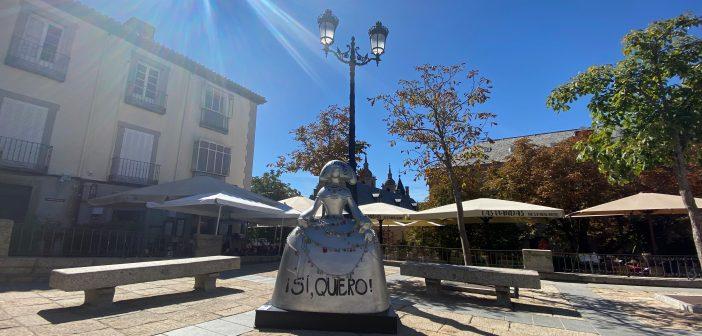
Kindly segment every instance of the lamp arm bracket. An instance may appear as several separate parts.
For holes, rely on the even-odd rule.
[[[339,59],[342,63],[349,64],[350,62],[350,60],[348,56],[348,52],[343,52],[337,47],[335,50],[331,50],[331,53]]]
[[[369,63],[369,62],[373,60],[373,58],[369,57],[368,58],[368,54],[362,55],[357,52],[356,55],[356,60],[357,58],[356,65],[365,65]]]

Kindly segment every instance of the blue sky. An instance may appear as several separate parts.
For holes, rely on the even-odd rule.
[[[357,70],[357,137],[370,142],[369,161],[373,172],[383,181],[390,163],[396,176],[403,160],[399,149],[390,147],[383,119],[385,112],[379,107],[372,107],[366,102],[367,97],[393,90],[398,80],[415,78],[414,66],[427,63],[448,65],[463,62],[493,80],[494,88],[491,100],[480,108],[498,115],[498,125],[490,129],[490,137],[497,138],[583,127],[590,123],[584,104],[577,104],[571,112],[558,115],[545,107],[545,99],[551,89],[593,64],[612,63],[621,58],[621,37],[629,31],[645,27],[652,21],[672,17],[686,11],[702,15],[702,1],[490,1],[416,1],[406,0],[384,1],[256,1],[252,0],[218,1],[212,0],[130,1],[85,0],[87,4],[120,21],[133,16],[154,24],[158,41],[208,66],[266,97],[268,102],[259,108],[253,175],[262,174],[276,157],[294,149],[290,130],[313,119],[317,112],[329,104],[348,104],[348,67],[332,57],[324,58],[318,38],[316,18],[328,7],[341,19],[334,44],[343,46],[355,35],[363,52],[369,51],[367,29],[379,19],[390,29],[386,52],[379,67],[369,64]],[[317,181],[309,173],[283,175],[283,179],[308,196]],[[421,201],[427,194],[426,185],[407,174],[403,179],[414,197]]]

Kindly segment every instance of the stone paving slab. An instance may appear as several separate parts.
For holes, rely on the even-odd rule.
[[[702,290],[685,290],[603,285],[572,284],[543,281],[541,290],[522,290],[513,310],[496,306],[494,296],[460,292],[449,292],[431,296],[426,293],[422,279],[398,275],[398,267],[387,267],[386,271],[392,304],[400,317],[399,335],[598,335],[692,335],[702,329],[699,318],[680,312],[673,314],[663,306],[657,306],[653,294],[659,292],[689,295],[702,295]],[[0,283],[0,335],[41,335],[64,334],[108,336],[117,335],[335,335],[340,333],[304,331],[257,330],[253,328],[255,309],[270,299],[276,272],[276,264],[245,265],[243,269],[223,274],[214,293],[192,292],[193,278],[186,278],[136,284],[118,287],[113,307],[98,310],[81,307],[83,295],[47,289],[3,287]]]

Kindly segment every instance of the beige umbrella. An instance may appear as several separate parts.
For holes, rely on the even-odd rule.
[[[314,200],[301,196],[295,196],[279,201],[279,202],[287,205],[296,210],[300,212],[304,212],[310,208],[314,205]]]
[[[440,227],[445,225],[443,225],[432,221],[422,220],[417,220],[413,221],[410,221],[406,223],[402,223],[402,226],[409,227],[421,227],[419,226],[425,227],[423,226],[430,227]]]
[[[384,221],[389,221],[385,226],[407,226],[400,220],[406,220],[408,215],[416,213],[416,211],[393,205],[382,202],[377,202],[358,206],[363,214],[377,222],[379,226],[379,239],[382,245],[383,241],[383,232],[382,230]]]
[[[300,213],[304,212],[313,207],[315,201],[306,197],[300,196],[295,196],[279,201],[279,202],[287,205],[300,212]],[[319,207],[316,213],[315,212],[315,217],[321,217],[323,213],[323,207]]]
[[[652,215],[682,215],[687,214],[687,210],[680,195],[674,195],[654,193],[641,193],[623,198],[617,200],[574,212],[567,216],[572,217],[612,216],[623,216],[647,214]],[[695,201],[698,207],[702,207],[702,199],[696,197]]]
[[[638,193],[638,194],[626,197],[610,202],[602,204],[571,213],[567,216],[577,218],[584,217],[617,216],[645,215],[648,223],[651,243],[654,254],[657,253],[657,245],[654,237],[653,224],[650,215],[683,215],[688,214],[681,195],[674,195],[655,193]],[[702,207],[702,199],[695,197],[695,201],[698,207]]]
[[[375,219],[390,219],[403,220],[407,219],[407,215],[416,213],[416,211],[386,203],[382,202],[375,202],[377,203],[372,203],[361,205],[360,204],[359,208],[363,214],[370,218]]]
[[[480,198],[462,202],[464,218],[469,222],[477,222],[481,221],[485,222],[493,219],[498,222],[519,222],[558,218],[562,218],[564,214],[562,209],[555,208],[519,202],[505,200],[485,198]],[[450,204],[433,208],[408,215],[408,218],[414,220],[430,220],[448,222],[455,221],[457,214],[457,208],[455,204]]]

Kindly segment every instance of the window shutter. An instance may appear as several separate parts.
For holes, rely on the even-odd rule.
[[[124,128],[123,140],[121,150],[120,157],[126,159],[143,162],[150,162],[152,155],[154,143],[154,135],[149,133],[128,128]]]
[[[6,97],[2,99],[2,106],[0,106],[0,136],[8,137],[36,143],[42,143],[46,120],[48,113],[48,108]]]
[[[145,96],[153,100],[156,99],[158,87],[159,71],[153,68],[148,68],[147,80],[145,90]]]
[[[59,46],[60,39],[63,31],[62,29],[52,24],[48,24],[47,30],[45,38],[43,42],[41,54],[40,59],[44,61],[50,62],[54,62]]]
[[[38,45],[42,42],[42,38],[43,36],[46,23],[35,15],[30,15],[27,22],[23,36],[26,39]]]

